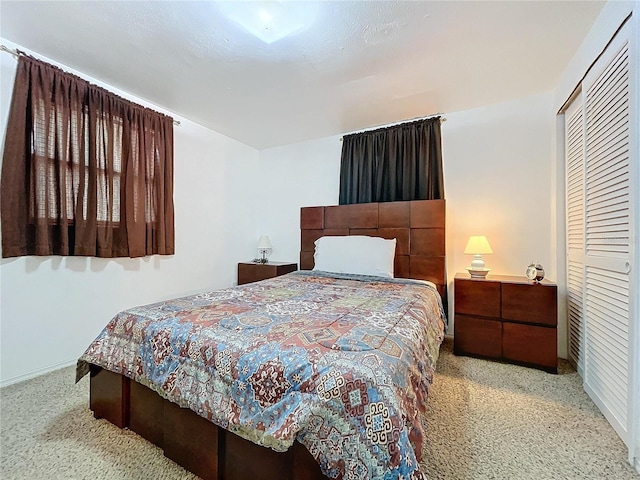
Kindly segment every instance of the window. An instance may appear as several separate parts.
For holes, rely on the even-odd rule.
[[[344,136],[341,159],[339,204],[344,204],[435,199],[444,199],[444,194],[440,126],[440,116],[427,119]]]
[[[30,255],[71,255],[113,257],[135,257],[153,254],[174,254],[173,183],[173,119],[132,103],[53,66],[27,56],[20,55],[6,135],[2,171],[2,257]]]

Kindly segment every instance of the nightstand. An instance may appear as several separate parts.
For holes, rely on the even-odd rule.
[[[454,353],[458,355],[468,355],[506,361],[542,369],[553,373],[557,373],[557,285],[544,279],[541,283],[533,283],[524,277],[512,276],[490,275],[485,278],[472,278],[467,274],[458,273],[454,279]]]
[[[238,285],[254,282],[271,278],[286,274],[297,270],[297,263],[273,262],[265,263],[265,264],[249,262],[244,262],[242,263],[238,263]]]

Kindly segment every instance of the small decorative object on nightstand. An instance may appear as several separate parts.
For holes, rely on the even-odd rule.
[[[275,262],[264,263],[246,262],[238,263],[238,285],[250,283],[275,277],[289,273],[297,270],[297,263]]]
[[[541,264],[532,262],[527,268],[526,273],[527,278],[538,283],[543,280],[545,274],[544,269]]]
[[[464,254],[469,254],[474,255],[474,259],[471,263],[471,266],[466,268],[470,275],[475,278],[484,278],[491,269],[487,268],[482,257],[483,254],[492,254],[493,252],[485,236],[471,236],[464,251]]]

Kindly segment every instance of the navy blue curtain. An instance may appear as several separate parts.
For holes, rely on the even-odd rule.
[[[439,199],[444,199],[444,188],[441,144],[440,117],[433,117],[428,119],[401,124],[390,127],[344,136],[343,140],[340,176],[339,204]]]

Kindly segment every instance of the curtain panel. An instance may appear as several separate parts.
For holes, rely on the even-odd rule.
[[[174,254],[173,161],[173,119],[131,102],[56,67],[25,55],[20,55],[7,126],[1,176],[1,200],[2,258],[30,255],[94,256],[99,257],[137,257],[154,254]]]
[[[341,161],[339,204],[345,204],[436,199],[444,199],[444,189],[440,129],[440,116],[429,119],[406,123],[390,127],[344,136],[343,141]]]

